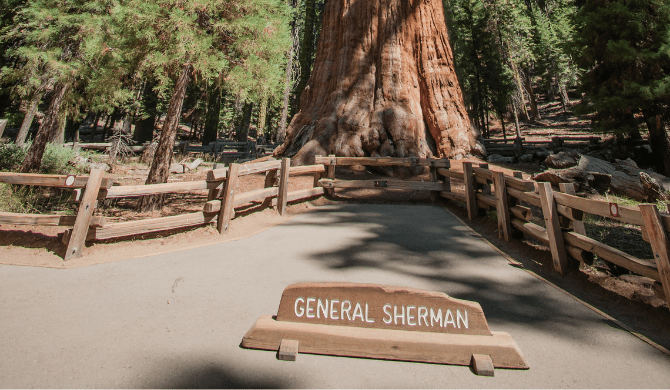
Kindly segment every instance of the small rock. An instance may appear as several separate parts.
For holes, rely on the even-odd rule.
[[[171,164],[169,169],[170,173],[184,173],[184,166],[181,164]]]
[[[544,164],[549,167],[555,169],[563,169],[572,167],[578,165],[580,157],[578,153],[571,151],[563,151],[556,154],[550,155],[544,160]]]
[[[532,154],[528,153],[530,154],[525,154],[520,157],[520,161],[525,162],[532,162],[534,159],[534,154]]]
[[[108,164],[104,163],[89,163],[89,167],[91,170],[94,169],[101,169],[106,172],[107,172],[110,170],[110,166]]]
[[[199,158],[198,158],[193,161],[194,162],[189,163],[185,163],[183,164],[184,168],[190,170],[194,170],[200,165],[203,163],[203,160]]]
[[[487,161],[491,163],[502,163],[513,164],[514,162],[514,157],[505,157],[501,155],[497,154],[493,154],[489,156],[488,155]]]
[[[471,150],[471,154],[478,157],[485,157],[487,153],[485,147],[482,143],[478,141],[475,145],[475,147]]]
[[[550,151],[546,149],[543,149],[534,153],[534,157],[539,160],[544,161],[551,153]]]

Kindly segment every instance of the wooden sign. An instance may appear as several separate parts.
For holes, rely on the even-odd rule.
[[[483,376],[492,373],[492,367],[517,368],[528,368],[528,364],[518,347],[509,334],[490,330],[480,305],[476,302],[454,299],[443,293],[415,289],[372,284],[338,283],[303,283],[287,286],[282,295],[277,316],[262,316],[242,339],[241,348],[275,350],[283,360],[295,360],[296,352],[319,354],[447,364],[470,365],[474,368],[487,366],[485,357],[490,356],[491,370],[480,370]]]
[[[415,289],[369,284],[337,283],[305,283],[290,285],[284,290],[277,315],[277,321],[284,321],[370,328],[418,331],[456,334],[491,335],[482,310],[478,303],[453,299],[445,294]]]

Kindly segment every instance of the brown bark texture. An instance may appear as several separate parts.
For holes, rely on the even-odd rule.
[[[28,173],[38,171],[41,165],[43,155],[48,141],[53,135],[59,131],[60,123],[59,111],[68,88],[68,84],[58,83],[54,89],[53,96],[45,116],[38,130],[34,140],[25,157],[19,171],[23,173]]]
[[[183,66],[170,101],[165,120],[147,179],[145,184],[166,183],[169,175],[169,170],[172,160],[174,143],[177,133],[180,120],[184,97],[190,80],[192,66],[188,63]],[[161,208],[164,201],[164,195],[153,195],[140,198],[138,205],[138,209],[142,211],[148,211],[157,208]]]
[[[421,157],[432,156],[454,158],[464,157],[475,147],[478,133],[471,123],[465,108],[462,94],[454,68],[453,57],[447,33],[442,2],[434,0],[333,0],[326,3],[314,68],[308,84],[301,96],[300,110],[289,126],[285,143],[278,148],[275,155],[293,157],[293,164],[310,164],[315,155]]]
[[[640,201],[649,201],[653,202],[664,199],[664,195],[670,188],[670,178],[657,173],[640,169],[632,159],[618,160],[613,164],[601,159],[572,152],[562,152],[546,159],[545,164],[550,167],[563,168],[566,169],[551,169],[536,175],[532,179],[539,182],[549,182],[555,185],[562,183],[574,183],[578,191],[595,191],[599,193],[605,193],[610,192],[614,194],[621,195]]]
[[[39,103],[42,97],[40,96],[33,99],[30,104],[27,110],[18,134],[17,135],[15,142],[19,147],[24,145],[34,118],[37,112]]]

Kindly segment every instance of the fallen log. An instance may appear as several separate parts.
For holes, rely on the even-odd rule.
[[[549,182],[555,185],[562,183],[574,183],[579,191],[605,193],[609,190],[614,194],[622,195],[640,201],[656,201],[663,198],[670,189],[670,178],[656,173],[640,169],[632,159],[618,160],[614,164],[591,156],[580,155],[578,165],[564,169],[552,169],[536,175],[532,179],[539,182]],[[558,155],[553,155],[550,164],[556,166],[561,164]],[[564,154],[565,159],[575,159],[574,155]]]

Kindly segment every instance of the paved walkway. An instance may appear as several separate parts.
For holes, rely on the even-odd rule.
[[[520,269],[515,268],[441,208],[428,206],[390,205],[341,205],[324,207],[249,238],[181,252],[68,270],[0,266],[0,387],[118,388],[269,387],[351,388],[546,387],[666,388],[670,383],[670,358],[615,326],[566,295]],[[480,302],[492,330],[510,332],[530,363],[530,370],[496,370],[495,377],[477,377],[464,367],[307,355],[300,355],[297,362],[276,361],[274,352],[239,349],[241,338],[260,315],[275,314],[284,286],[302,281],[336,281],[369,282],[442,291],[459,298]]]

